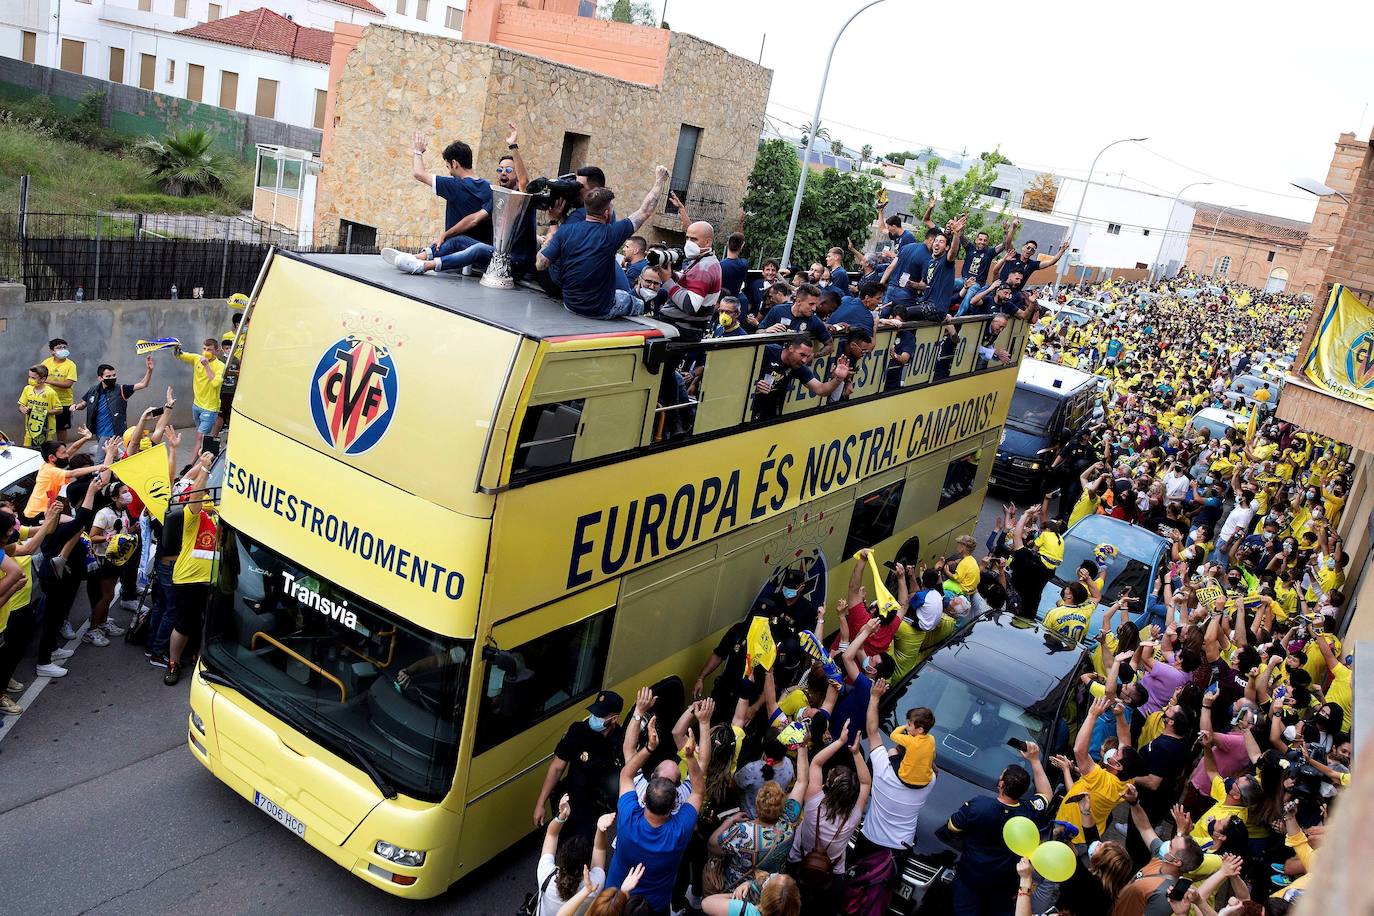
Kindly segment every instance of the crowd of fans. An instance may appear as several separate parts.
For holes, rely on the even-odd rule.
[[[199,353],[184,353],[178,341],[166,339],[158,347],[191,366],[195,437],[188,464],[178,455],[184,436],[170,424],[176,400],[172,386],[129,424],[129,403],[151,385],[157,359],[147,354],[142,375],[134,384],[122,384],[113,365],[96,366],[96,381],[78,398],[79,372],[64,338],[49,342],[50,357],[28,369],[28,382],[18,401],[24,420],[23,445],[37,450],[42,463],[27,493],[0,499],[0,537],[5,545],[0,567],[0,684],[0,714],[17,717],[25,711],[14,697],[24,692],[27,682],[14,677],[27,650],[36,642],[35,678],[64,678],[78,643],[104,649],[118,636],[144,647],[150,666],[166,670],[163,682],[174,686],[194,659],[210,578],[215,512],[206,484],[232,401],[236,376],[225,374],[240,317],[234,314],[233,329],[217,339],[205,339]],[[165,449],[165,470],[154,468],[152,477],[164,475],[170,504],[164,515],[145,503],[149,468],[120,463],[153,448]],[[71,617],[83,584],[90,606],[89,620],[75,627]],[[115,611],[132,615],[122,624]],[[0,433],[0,449],[9,444]]]

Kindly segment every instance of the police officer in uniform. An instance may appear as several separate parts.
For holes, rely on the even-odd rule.
[[[1030,774],[1022,766],[1014,764],[1007,767],[999,778],[996,796],[980,796],[965,802],[938,832],[940,837],[953,845],[963,844],[952,885],[953,913],[957,916],[1010,916],[1014,912],[1018,879],[1016,865],[1021,857],[1008,849],[1003,838],[1003,826],[1013,817],[1024,816],[1043,826],[1050,816],[1051,785],[1040,760],[1040,748],[1033,742],[1026,742],[1026,749],[1020,753],[1029,764]],[[1033,780],[1035,792],[1029,799],[1024,797]]]
[[[537,828],[546,823],[549,799],[569,795],[571,814],[563,829],[563,835],[594,835],[599,815],[615,810],[618,774],[623,766],[623,735],[619,720],[624,705],[622,697],[613,691],[601,691],[587,710],[589,714],[586,719],[572,723],[557,745],[534,809],[533,822]]]

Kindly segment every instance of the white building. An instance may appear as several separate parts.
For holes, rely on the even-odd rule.
[[[1056,219],[1071,223],[1081,201],[1082,211],[1072,253],[1073,263],[1092,267],[1150,269],[1171,277],[1185,261],[1188,237],[1194,218],[1194,208],[1187,202],[1131,188],[1112,186],[1094,181],[1085,194],[1085,184],[1081,179],[1063,178],[1051,214]]]
[[[467,0],[380,0],[384,9],[366,0],[276,0],[269,11],[257,0],[6,0],[0,3],[0,55],[307,127],[323,128],[332,32],[336,22],[363,24],[384,23],[401,28],[460,37]]]

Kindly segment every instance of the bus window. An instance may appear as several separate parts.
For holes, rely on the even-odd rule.
[[[502,652],[489,660],[474,752],[479,754],[597,692],[601,686],[612,630],[613,611],[609,610],[538,637],[527,643]]]
[[[981,449],[958,457],[948,465],[937,508],[942,509],[972,494],[975,480],[980,464]]]
[[[231,683],[248,698],[356,766],[361,759],[397,789],[413,797],[437,801],[450,791],[456,763],[472,642],[426,633],[225,526],[208,614],[204,660],[206,671]]]
[[[848,558],[861,548],[869,547],[891,536],[893,532],[904,488],[905,478],[860,498],[856,501],[843,555]]]
[[[566,465],[571,462],[581,419],[584,399],[528,407],[521,428],[512,469],[512,476]]]

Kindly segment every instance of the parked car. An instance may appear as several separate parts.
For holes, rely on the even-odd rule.
[[[1195,431],[1205,431],[1209,438],[1220,440],[1224,437],[1227,429],[1244,429],[1248,424],[1248,418],[1235,412],[1212,407],[1208,407],[1200,411],[1191,418],[1188,425]]]
[[[1099,602],[1092,615],[1084,642],[1089,647],[1095,646],[1106,608],[1115,602],[1127,587],[1137,602],[1129,607],[1128,618],[1143,628],[1147,623],[1163,623],[1162,603],[1152,612],[1154,591],[1170,557],[1170,540],[1161,534],[1123,520],[1101,515],[1091,515],[1078,521],[1064,533],[1064,557],[1044,591],[1036,615],[1041,621],[1058,602],[1062,588],[1077,579],[1077,570],[1084,560],[1093,559],[1096,547],[1102,543],[1115,546],[1117,553],[1104,570],[1105,582]]]
[[[43,464],[39,451],[5,443],[0,443],[0,497],[11,499],[23,509],[24,503],[33,487],[38,471]]]
[[[1094,319],[1094,315],[1067,304],[1056,308],[1052,306],[1050,310],[1051,320],[1055,325],[1067,320],[1076,326],[1082,327]]]
[[[959,853],[937,837],[936,832],[965,801],[983,795],[995,795],[998,778],[1007,765],[1025,762],[1007,743],[1008,739],[1033,740],[1042,747],[1042,761],[1069,748],[1069,723],[1079,721],[1077,678],[1090,667],[1086,653],[1036,623],[1006,612],[991,612],[966,625],[884,695],[879,708],[885,734],[904,721],[905,710],[921,705],[933,710],[939,774],[921,813],[910,853],[899,858],[899,879],[894,891],[892,910],[897,913],[951,913],[948,888]],[[1053,767],[1046,766],[1052,779],[1057,778]]]
[[[1037,499],[1044,488],[1047,469],[1056,449],[1080,430],[1092,423],[1098,400],[1098,376],[1060,365],[1039,360],[1027,359],[1022,361],[989,484]]]
[[[1268,384],[1271,394],[1268,404],[1271,408],[1276,406],[1280,396],[1282,387],[1281,383],[1272,379],[1259,374],[1246,374],[1237,377],[1230,386],[1230,391],[1240,390],[1248,400],[1252,400],[1256,391],[1260,390],[1264,385]]]

